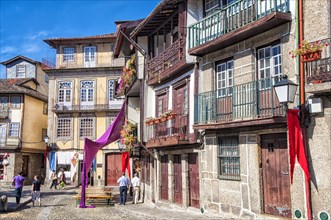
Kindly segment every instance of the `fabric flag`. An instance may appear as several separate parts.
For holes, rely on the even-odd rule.
[[[85,208],[85,191],[88,181],[87,175],[87,171],[91,168],[92,163],[97,153],[100,149],[117,140],[120,138],[120,132],[124,124],[125,118],[125,102],[123,102],[122,108],[115,119],[111,124],[103,135],[95,141],[93,141],[87,138],[85,138],[84,143],[84,157],[82,173],[82,189],[81,196],[82,194],[79,208]]]
[[[51,151],[49,155],[50,155],[49,164],[50,162],[49,166],[51,171],[55,170],[55,163],[56,153],[53,151]]]
[[[92,164],[92,171],[95,172],[96,172],[96,157],[95,157]]]
[[[122,173],[125,173],[126,169],[128,170],[128,174],[129,178],[131,178],[130,171],[130,159],[129,161],[130,157],[129,152],[123,152],[122,155]]]
[[[304,143],[301,129],[300,124],[299,115],[298,117],[299,110],[297,109],[290,109],[287,114],[288,116],[288,129],[289,143],[290,165],[290,171],[291,183],[293,183],[293,176],[295,163],[295,159],[297,156],[298,162],[305,173],[306,176],[309,182],[310,176],[308,164],[305,153],[305,143]]]

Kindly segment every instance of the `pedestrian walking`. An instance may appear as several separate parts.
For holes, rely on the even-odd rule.
[[[131,184],[129,179],[125,176],[125,173],[122,173],[122,177],[119,178],[117,182],[118,184],[119,182],[120,192],[120,205],[125,205],[127,197],[127,193],[129,185]]]
[[[32,183],[31,193],[32,197],[32,206],[34,206],[36,199],[39,203],[39,208],[41,205],[41,194],[40,190],[41,186],[41,180],[40,180],[38,175],[35,175],[34,177],[34,181]]]
[[[59,177],[59,181],[58,182],[60,186],[61,189],[64,189],[66,184],[65,175],[64,171],[65,170],[61,169],[58,176]]]
[[[19,175],[16,175],[13,180],[12,184],[15,188],[15,194],[16,200],[16,204],[19,204],[20,202],[21,197],[22,193],[23,185],[24,185],[24,181],[23,172],[20,172]]]
[[[133,188],[133,202],[131,203],[136,204],[137,204],[138,200],[139,202],[140,188],[140,177],[139,179],[137,172],[136,174],[135,172],[134,177],[131,181],[131,184]]]
[[[56,190],[57,188],[57,180],[58,182],[57,178],[58,179],[57,175],[56,170],[53,170],[53,172],[50,177],[50,178],[52,182],[50,188],[51,189],[52,189],[53,185]]]

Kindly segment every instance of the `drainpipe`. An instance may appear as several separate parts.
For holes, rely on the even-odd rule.
[[[301,59],[301,57],[299,57],[299,75],[300,85],[299,83],[300,91],[300,109],[304,108],[305,106],[305,79],[304,64]],[[310,182],[307,178],[305,174],[305,185],[306,203],[307,215],[307,219],[310,220],[312,219],[311,200]],[[299,44],[301,47],[304,37],[303,14],[303,0],[298,0],[299,20]],[[308,153],[307,155],[308,150],[307,137],[307,132],[306,127],[303,126],[301,129],[302,129],[302,133],[305,147],[305,152],[307,160],[308,160]],[[302,114],[301,119],[302,120],[303,120],[304,114]],[[309,162],[308,164],[308,170],[309,168]]]

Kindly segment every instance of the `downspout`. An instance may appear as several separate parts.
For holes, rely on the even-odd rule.
[[[305,77],[304,64],[301,59],[301,57],[299,57],[299,75],[300,85],[299,83],[300,91],[300,109],[306,108],[305,107]],[[311,200],[310,182],[307,178],[305,174],[305,187],[306,203],[307,215],[307,219],[310,220],[312,219]],[[301,46],[304,38],[303,13],[303,0],[298,0],[299,18],[299,45]],[[302,126],[301,128],[304,142],[305,150],[306,157],[308,161],[309,162],[307,153],[308,151],[307,136],[307,132],[306,127]],[[300,120],[303,120],[304,114],[302,114]],[[309,168],[309,163],[308,164],[308,170]]]

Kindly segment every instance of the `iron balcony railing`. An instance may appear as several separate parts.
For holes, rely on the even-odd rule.
[[[109,67],[122,67],[126,64],[125,63],[128,58],[127,57],[119,58],[114,59],[112,55],[108,54],[104,54],[106,55],[99,55],[97,56],[95,61],[91,62],[84,61],[82,57],[77,57],[72,61],[67,61],[59,60],[55,63],[49,60],[52,60],[48,58],[49,59],[43,58],[42,60],[42,64],[44,69],[59,69],[80,68],[88,68]]]
[[[270,117],[275,116],[285,116],[286,112],[286,109],[284,105],[279,103],[278,99],[274,91],[273,86],[276,81],[278,81],[278,78],[268,78],[260,80],[233,86],[233,87],[207,92],[201,93],[195,96],[195,124],[216,123],[224,123],[236,120],[245,120]]]
[[[306,82],[309,83],[319,83],[324,82],[331,81],[331,46],[329,46],[325,48],[324,47],[321,53],[321,59],[309,62],[304,63],[306,75]],[[331,38],[326,38],[328,39],[323,39],[319,41],[318,42],[320,44],[326,44],[331,45]],[[312,44],[317,42],[312,42],[311,41]]]
[[[211,15],[188,27],[188,47],[189,49],[193,48],[217,38],[223,35],[246,25],[266,16],[271,13],[278,12],[289,12],[289,4],[290,0],[239,0],[224,7],[219,11]]]
[[[164,138],[176,136],[178,137],[178,140],[188,140],[188,125],[189,121],[188,114],[178,114],[172,119],[164,121],[160,121],[159,123],[147,126],[147,141],[160,138]]]
[[[121,109],[123,103],[123,99],[119,99],[109,100],[105,98],[99,98],[97,99],[93,99],[95,100],[88,102],[84,102],[80,100],[82,99],[74,99],[73,98],[71,102],[57,102],[53,101],[53,111],[57,112],[74,111],[92,111],[113,110],[117,110]]]
[[[9,109],[8,105],[0,105],[0,118],[8,118],[9,114]]]

